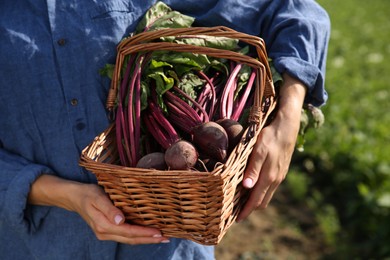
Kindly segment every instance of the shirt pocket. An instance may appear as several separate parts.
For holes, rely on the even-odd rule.
[[[89,8],[87,14],[88,23],[91,30],[89,34],[91,50],[92,50],[99,55],[93,54],[100,66],[104,66],[105,63],[115,61],[115,54],[114,52],[118,43],[125,37],[131,34],[135,28],[141,15],[141,11],[135,5],[132,0],[103,0],[94,0],[97,2],[93,8]]]
[[[126,21],[133,21],[135,13],[134,7],[131,1],[117,1],[105,0],[107,1],[102,1],[91,10],[90,14],[90,18],[94,21],[104,21],[106,22],[110,20],[117,21],[125,20]]]

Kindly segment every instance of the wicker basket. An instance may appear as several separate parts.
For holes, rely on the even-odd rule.
[[[258,70],[258,75],[256,83],[255,99],[249,119],[249,125],[241,141],[235,148],[225,163],[219,165],[211,172],[183,171],[163,171],[120,166],[115,137],[115,123],[94,139],[92,143],[83,150],[79,164],[94,173],[97,177],[99,185],[103,186],[106,192],[117,207],[121,209],[129,222],[159,228],[165,236],[189,239],[204,245],[217,245],[236,218],[241,207],[246,201],[246,190],[240,185],[247,162],[258,135],[275,107],[276,101],[268,60],[263,40],[257,37],[237,32],[225,27],[206,28],[166,29],[138,34],[123,41],[118,46],[118,52],[115,70],[107,103],[108,109],[113,109],[115,102],[122,64],[127,54],[144,51],[166,50],[207,54],[211,56],[233,60],[246,64]],[[254,58],[230,51],[189,45],[153,41],[161,36],[180,36],[208,35],[235,38],[252,46],[256,49],[258,57]]]

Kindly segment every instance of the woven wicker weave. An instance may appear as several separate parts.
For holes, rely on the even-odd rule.
[[[117,207],[121,209],[129,222],[159,228],[165,236],[189,239],[205,245],[213,245],[218,244],[228,229],[233,223],[246,199],[246,191],[240,185],[245,167],[257,137],[275,106],[276,102],[268,60],[263,39],[238,32],[225,27],[206,28],[166,29],[138,34],[123,41],[119,44],[115,70],[107,103],[108,109],[112,110],[114,106],[122,67],[125,56],[134,53],[144,51],[165,50],[206,54],[210,56],[234,60],[252,67],[258,70],[258,76],[256,82],[255,99],[249,119],[250,123],[241,141],[230,155],[226,163],[218,165],[212,172],[182,171],[161,171],[120,166],[116,145],[114,124],[94,139],[92,143],[83,150],[79,164],[94,173],[97,177],[99,185],[103,186],[106,192]],[[183,36],[206,35],[235,38],[256,48],[258,57],[252,58],[232,51],[165,42],[155,42],[160,36]]]

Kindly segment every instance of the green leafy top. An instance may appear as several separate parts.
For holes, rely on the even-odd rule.
[[[145,14],[144,16],[137,26],[135,33],[140,33],[144,31],[158,30],[164,28],[186,28],[191,27],[195,19],[192,17],[184,15],[176,11],[174,11],[168,6],[162,2],[156,2]]]

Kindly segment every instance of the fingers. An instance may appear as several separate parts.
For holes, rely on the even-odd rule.
[[[268,173],[263,170],[257,183],[251,191],[248,199],[238,216],[236,221],[239,222],[248,217],[254,210],[259,209],[264,209],[268,206],[275,192],[282,181],[282,179],[276,179],[269,176],[273,175],[266,174]],[[279,175],[278,173],[274,175]]]
[[[242,209],[237,219],[238,223],[250,215],[252,211],[258,208],[266,208],[270,202],[276,190],[285,177],[287,173],[289,161],[286,158],[285,151],[280,151],[275,145],[266,143],[264,139],[273,140],[265,137],[267,134],[267,128],[265,128],[259,138],[255,145],[250,158],[249,159],[247,168],[244,174],[243,185],[246,188],[251,189],[248,200]]]
[[[167,243],[171,242],[166,238],[162,238],[157,236],[155,237],[150,238],[148,237],[127,237],[112,235],[111,235],[101,239],[99,237],[99,240],[103,240],[115,241],[120,243],[133,245],[146,244],[152,244]]]
[[[93,206],[98,210],[104,214],[112,223],[118,225],[124,222],[124,219],[125,221],[124,215],[121,210],[116,207],[112,204],[111,200],[109,200],[106,194],[102,192],[96,198],[93,202]]]
[[[244,174],[243,181],[243,186],[248,189],[251,189],[257,183],[261,169],[263,165],[267,158],[268,152],[266,151],[268,151],[265,145],[260,145],[262,137],[261,133],[258,138],[257,145],[255,145],[248,162],[248,164]]]
[[[83,197],[85,201],[79,211],[80,215],[85,219],[88,224],[92,229],[99,240],[110,240],[122,243],[133,244],[140,244],[163,243],[169,242],[168,238],[163,236],[158,229],[128,224],[130,223],[125,223],[125,218],[123,212],[113,205],[111,201],[101,188],[95,185],[89,185],[90,189],[87,196]]]
[[[111,223],[102,213],[99,217],[98,213],[94,224],[93,229],[96,235],[99,240],[109,240],[129,244],[145,244],[166,243],[170,241],[167,237],[163,237],[158,229],[146,227],[124,223],[118,225]]]
[[[275,192],[279,186],[281,182],[277,181],[279,182],[272,183],[268,189],[267,192],[264,197],[261,203],[258,207],[262,209],[265,209],[269,204],[271,200],[272,199]]]

